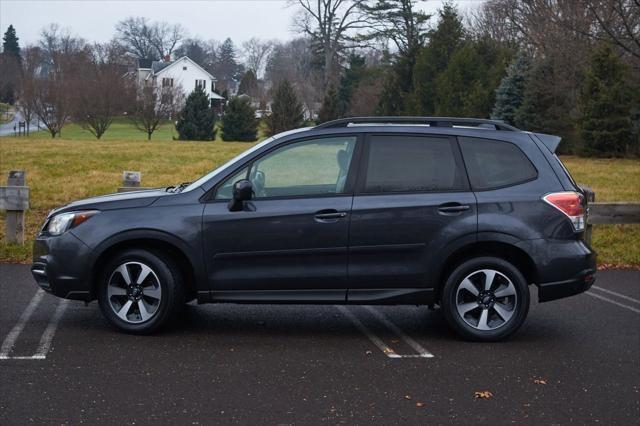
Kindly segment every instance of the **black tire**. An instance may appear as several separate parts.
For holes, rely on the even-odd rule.
[[[528,285],[521,272],[512,264],[502,259],[493,257],[476,257],[463,262],[451,272],[443,288],[441,300],[442,311],[450,327],[466,340],[490,342],[502,340],[514,334],[522,325],[528,313],[530,301],[530,295]],[[465,293],[463,282],[467,277],[476,282],[489,275],[482,270],[497,271],[496,278],[490,281],[501,290],[484,293],[483,281],[473,287],[480,291],[477,296],[471,293]],[[507,288],[516,295],[497,299],[503,302],[499,307],[508,306],[512,309],[507,312],[511,315],[506,322],[493,307],[496,303],[496,296],[507,292]],[[485,320],[486,328],[496,327],[492,329],[479,329],[480,318],[475,325],[471,324],[474,312],[479,318],[483,313],[483,309],[488,311]],[[471,299],[469,303],[464,304],[471,306],[468,314],[461,315],[458,308],[464,312],[462,297]],[[487,325],[486,318],[490,318],[494,325]],[[474,298],[478,304],[478,308],[473,308]],[[508,287],[507,278],[513,285]],[[483,305],[481,301],[487,301],[488,305]]]
[[[178,313],[184,306],[184,287],[180,270],[174,261],[164,253],[139,249],[128,249],[114,256],[103,269],[98,290],[98,300],[101,311],[107,320],[120,331],[132,334],[150,334],[162,327]],[[117,269],[122,265],[131,262],[144,264],[152,270],[158,282],[161,296],[152,315],[149,319],[134,323],[126,321],[119,317],[112,307],[112,303],[109,299],[108,292],[109,282]],[[123,301],[128,301],[127,296],[121,296]],[[135,299],[132,303],[136,304]],[[131,277],[132,281],[136,279]]]

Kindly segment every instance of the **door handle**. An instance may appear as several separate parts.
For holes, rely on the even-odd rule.
[[[444,203],[446,204],[442,204],[438,207],[438,211],[443,214],[449,214],[462,213],[462,212],[470,209],[470,205],[465,205],[458,203]]]
[[[329,209],[325,210],[321,210],[317,212],[314,216],[316,220],[321,221],[332,221],[343,218],[347,216],[347,212],[339,212],[334,209]]]

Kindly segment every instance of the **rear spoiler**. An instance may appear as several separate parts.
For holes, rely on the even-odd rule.
[[[558,136],[539,133],[531,133],[531,135],[537,138],[541,142],[553,153],[554,153],[560,143],[562,138]]]

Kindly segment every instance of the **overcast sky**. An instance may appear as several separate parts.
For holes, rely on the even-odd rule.
[[[181,23],[191,35],[206,39],[222,40],[229,36],[238,44],[252,37],[285,40],[295,36],[292,26],[292,19],[298,8],[289,6],[285,0],[211,0],[207,1],[153,0],[131,0],[127,1],[97,0],[0,0],[0,26],[3,34],[9,24],[14,24],[21,46],[37,42],[41,29],[51,23],[58,23],[61,27],[70,29],[71,33],[91,41],[107,41],[113,37],[115,23],[129,16],[146,16],[151,20],[166,21],[170,23]],[[419,8],[428,12],[435,12],[442,4],[442,0],[419,1]],[[461,10],[472,7],[477,7],[484,0],[456,0]]]

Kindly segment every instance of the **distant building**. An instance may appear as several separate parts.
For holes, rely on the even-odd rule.
[[[152,61],[140,60],[138,65],[137,76],[139,86],[172,87],[180,87],[186,96],[198,87],[202,87],[208,96],[212,107],[218,107],[224,102],[224,98],[215,92],[215,87],[216,79],[209,73],[186,55],[172,62],[169,57],[162,61]]]

